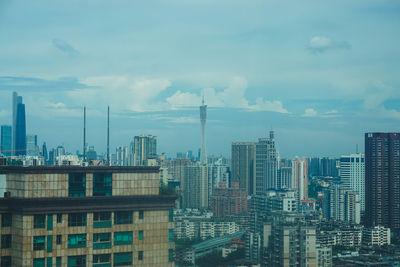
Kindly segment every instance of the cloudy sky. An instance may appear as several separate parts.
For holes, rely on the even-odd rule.
[[[88,123],[88,142],[99,152],[105,151],[107,104],[111,110],[111,146],[127,145],[134,135],[150,134],[158,136],[158,151],[174,155],[178,151],[197,150],[200,145],[199,107],[203,90],[208,107],[207,144],[209,154],[229,156],[232,141],[256,141],[258,137],[266,136],[270,129],[275,130],[278,147],[283,157],[304,156],[334,156],[354,152],[357,144],[363,151],[363,133],[367,131],[400,131],[400,2],[380,0],[350,1],[296,1],[236,0],[104,1],[100,0],[32,1],[1,0],[0,5],[0,124],[11,124],[11,95],[14,90],[23,96],[27,114],[27,133],[37,134],[40,142],[46,141],[49,147],[64,145],[71,153],[82,147],[82,106],[87,105]]]

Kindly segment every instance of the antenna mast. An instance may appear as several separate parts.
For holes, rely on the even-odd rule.
[[[83,162],[86,162],[86,106],[84,106],[84,120],[83,137]]]
[[[107,125],[107,166],[110,166],[110,161],[109,146],[109,124],[110,118],[109,120],[110,115],[109,117],[110,113],[110,109],[108,105],[108,110]]]

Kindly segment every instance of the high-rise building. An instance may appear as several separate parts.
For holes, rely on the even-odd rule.
[[[136,166],[145,166],[146,161],[150,158],[156,158],[157,156],[157,143],[156,136],[148,135],[139,135],[141,136],[136,136],[134,137],[133,144],[131,144],[131,150],[130,154],[133,153],[133,165]],[[132,157],[132,155],[129,156]]]
[[[25,110],[25,106],[22,102],[22,97],[20,96],[15,92],[13,92],[13,150],[13,154],[17,156],[20,155],[26,155],[26,125]]]
[[[239,183],[239,188],[246,190],[248,195],[253,195],[256,191],[255,175],[256,171],[255,169],[256,165],[255,163],[256,157],[255,150],[256,152],[256,147],[254,142],[236,142],[232,144],[232,151],[231,158],[232,156],[231,165],[232,169],[231,180],[232,183]]]
[[[185,166],[183,169],[183,191],[182,208],[208,208],[209,201],[208,186],[208,170],[207,166],[201,165],[197,165],[193,166]]]
[[[350,188],[354,191],[358,193],[360,197],[361,211],[365,211],[365,171],[364,154],[359,153],[357,154],[345,155],[340,158],[340,166],[339,173],[340,179],[343,185]]]
[[[12,154],[12,127],[9,125],[1,125],[1,130],[0,149],[0,154],[2,154],[5,156],[11,156]]]
[[[206,131],[205,131],[207,115],[207,105],[204,104],[204,95],[202,99],[202,104],[200,107],[200,111],[201,131],[201,148],[200,161],[202,165],[207,164],[206,142]]]
[[[328,203],[323,205],[323,209],[330,209],[329,212],[323,211],[327,219],[333,219],[339,221],[345,221],[358,224],[360,223],[360,203],[359,194],[351,189],[347,187],[342,184],[331,184],[330,187],[329,194],[325,194],[324,199]]]
[[[298,158],[292,162],[292,174],[294,185],[295,186],[290,189],[297,189],[298,191],[298,200],[300,201],[309,199],[308,198],[308,177],[307,173],[308,169],[307,166],[307,162]]]
[[[366,133],[365,136],[365,222],[365,227],[382,226],[389,227],[394,232],[400,231],[400,133]]]
[[[128,155],[128,147],[126,146],[120,146],[116,148],[116,165],[119,166],[131,166],[134,164],[129,164]]]
[[[1,266],[18,266],[22,267],[43,266],[95,266],[169,266],[174,267],[173,210],[176,195],[159,195],[159,167],[22,167],[8,166],[0,168],[0,177],[6,181],[6,197],[0,200],[1,228]]]
[[[265,194],[268,189],[278,189],[278,177],[277,173],[278,167],[278,161],[277,152],[275,146],[274,132],[271,130],[269,138],[259,138],[259,140],[256,144],[256,173],[255,177],[256,183],[256,194]]]
[[[38,156],[39,154],[39,148],[37,144],[37,135],[27,135],[26,138],[26,145],[27,153],[25,153],[29,156]]]
[[[44,142],[42,146],[42,155],[44,158],[45,163],[47,164],[48,159],[48,155],[46,142]]]

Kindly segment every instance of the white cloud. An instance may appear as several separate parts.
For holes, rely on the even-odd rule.
[[[281,113],[290,113],[283,106],[282,102],[278,101],[268,101],[258,97],[254,105],[249,104],[249,103],[245,96],[248,84],[246,79],[242,77],[233,77],[228,87],[219,93],[213,88],[204,88],[205,101],[208,106],[215,107],[225,107],[246,109],[252,111],[269,111]],[[171,104],[173,108],[177,108],[187,106],[198,106],[201,102],[201,97],[200,95],[188,92],[182,92],[179,90],[166,99],[167,103]]]
[[[339,49],[350,49],[351,45],[348,43],[344,41],[334,41],[327,37],[323,36],[315,36],[310,39],[308,46],[307,44],[307,49],[314,53],[320,53],[324,52],[328,50]]]
[[[305,113],[301,116],[304,117],[313,117],[317,116],[317,111],[311,108],[309,108],[305,110]]]
[[[6,117],[12,115],[6,110],[0,110],[0,117]]]

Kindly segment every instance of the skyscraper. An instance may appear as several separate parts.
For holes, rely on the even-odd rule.
[[[340,179],[343,184],[359,194],[360,197],[361,209],[363,212],[365,209],[365,187],[364,189],[365,183],[365,171],[364,154],[359,153],[357,154],[345,155],[341,157],[340,162]]]
[[[1,128],[0,152],[1,155],[2,154],[5,156],[11,156],[12,142],[12,127],[9,125],[2,125]]]
[[[27,155],[32,156],[38,156],[39,154],[39,148],[37,144],[37,135],[27,135],[26,138],[26,143]]]
[[[202,132],[201,140],[202,142],[201,150],[200,159],[201,164],[207,164],[206,142],[206,136],[205,130],[207,114],[207,105],[204,104],[204,97],[203,95],[202,104],[200,107],[200,117]]]
[[[255,163],[256,153],[255,155],[256,146],[254,142],[236,142],[232,144],[232,159],[231,163],[232,167],[232,171],[231,182],[239,183],[239,187],[246,190],[248,195],[255,194],[255,167]]]
[[[25,106],[22,102],[22,97],[20,96],[15,92],[13,92],[13,146],[12,148],[14,153],[13,154],[17,156],[20,155],[26,155],[26,127],[25,110]]]
[[[156,158],[157,154],[157,150],[156,149],[157,143],[156,136],[148,135],[139,135],[141,136],[136,136],[134,137],[133,146],[131,143],[131,149],[130,153],[134,152],[133,153],[133,165],[136,166],[144,166],[146,163],[147,159],[152,158]],[[130,158],[132,158],[132,155],[130,155]]]
[[[299,201],[308,199],[308,187],[307,162],[298,158],[296,160],[292,162],[292,182],[294,182],[294,188],[298,189],[298,199]]]
[[[366,227],[371,227],[380,225],[391,228],[392,231],[400,232],[400,141],[400,133],[366,133],[365,136],[365,223]]]
[[[182,204],[183,208],[208,208],[208,168],[205,166],[197,165],[195,166],[185,166],[183,169],[183,197]]]
[[[271,130],[269,138],[259,138],[259,140],[256,144],[256,194],[264,194],[269,189],[278,189],[278,179],[277,173],[278,165],[277,154],[275,146],[274,132]]]

